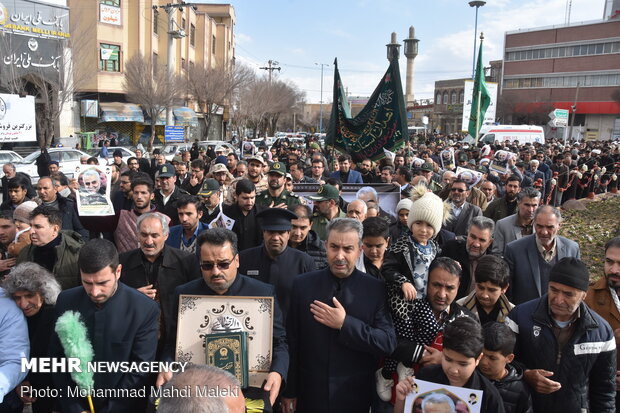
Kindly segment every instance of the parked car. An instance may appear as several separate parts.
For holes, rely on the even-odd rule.
[[[91,157],[88,154],[79,150],[70,148],[61,147],[47,149],[52,161],[58,161],[60,171],[64,173],[68,178],[73,178],[75,173],[76,167],[80,167],[80,158],[83,156]],[[41,153],[39,149],[24,158],[21,162],[14,162],[17,172],[23,172],[31,176],[33,184],[39,181],[39,177],[36,162]]]
[[[9,150],[0,150],[0,165],[3,165],[7,163],[12,163],[19,162],[23,160],[23,157],[21,156],[17,153],[13,151]],[[4,177],[4,173],[1,167],[0,169],[0,178]]]
[[[167,161],[171,161],[175,156],[186,150],[190,150],[193,144],[191,143],[180,143],[178,144],[168,144],[162,149],[162,153]],[[228,151],[232,152],[239,153],[238,148],[233,147],[233,146],[230,142],[222,141],[199,141],[198,144],[199,148],[202,149],[207,150],[208,146],[222,146],[226,147]]]
[[[124,147],[108,147],[108,151],[109,155],[107,165],[112,164],[114,160],[113,158],[113,154],[116,149],[121,150],[123,154],[122,159],[127,164],[127,160],[131,157],[135,157],[136,156],[134,152]],[[88,151],[92,156],[96,156],[99,160],[99,164],[102,165],[106,164],[105,159],[101,155],[101,148],[95,148]]]

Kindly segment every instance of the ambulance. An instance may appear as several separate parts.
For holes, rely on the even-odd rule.
[[[513,141],[518,141],[520,145],[528,143],[532,144],[537,143],[544,145],[545,141],[544,132],[543,128],[539,126],[525,125],[483,125],[480,131],[479,143],[483,145],[497,143],[502,144],[506,141],[515,142]]]

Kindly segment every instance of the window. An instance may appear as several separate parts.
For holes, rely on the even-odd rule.
[[[456,104],[457,102],[457,94],[454,90],[451,95],[451,102],[452,104]]]
[[[444,92],[443,97],[443,101],[444,105],[450,104],[449,103],[449,99],[448,92]]]
[[[436,104],[439,105],[442,103],[441,94],[442,93],[437,93],[436,100]]]
[[[109,72],[120,72],[120,46],[108,44],[100,43],[100,51],[99,70]]]
[[[460,91],[459,96],[459,100],[460,104],[463,104],[464,102],[464,92],[462,91]]]
[[[158,27],[159,15],[159,11],[156,9],[154,9],[153,14],[153,33],[158,34]]]
[[[152,62],[153,70],[158,67],[158,57],[157,53],[153,52],[152,58]]]
[[[182,70],[186,70],[186,60],[187,59],[183,58],[181,60],[181,66]]]
[[[212,54],[215,54],[216,52],[216,38],[214,34],[212,37],[212,45],[211,50],[212,48]]]
[[[69,151],[65,152],[62,152],[62,160],[65,161],[79,161],[80,157],[80,153],[75,151]]]
[[[120,0],[100,0],[99,3],[102,4],[110,5],[111,6],[120,7]]]
[[[190,44],[191,46],[195,46],[195,26],[194,24],[190,24]]]

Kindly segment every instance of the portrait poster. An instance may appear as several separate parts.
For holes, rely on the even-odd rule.
[[[461,167],[457,167],[456,174],[458,178],[464,180],[467,184],[469,188],[470,188],[478,184],[482,178],[483,174],[481,172]]]
[[[517,155],[511,152],[503,150],[500,150],[495,153],[494,158],[489,165],[489,170],[494,171],[500,174],[504,175],[510,173],[510,169],[509,169],[507,164],[508,160],[517,158]]]
[[[483,390],[477,390],[440,384],[416,379],[414,385],[414,390],[406,397],[404,412],[409,413],[445,412],[456,413],[480,413],[483,395]]]
[[[454,149],[451,147],[442,151],[441,150],[440,156],[442,167],[442,169],[447,170],[454,170],[455,166],[455,160]]]
[[[273,297],[210,296],[196,295],[181,295],[179,299],[179,305],[175,359],[179,362],[188,362],[206,365],[205,339],[207,334],[247,332],[248,376],[250,386],[261,387],[271,368],[274,307]]]
[[[78,185],[78,189],[75,193],[79,216],[107,216],[115,214],[110,195],[112,178],[112,168],[108,166],[91,165],[86,167],[77,167],[74,176],[77,176]]]

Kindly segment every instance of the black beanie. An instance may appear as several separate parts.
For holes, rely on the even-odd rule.
[[[551,282],[557,282],[570,287],[576,288],[583,291],[587,291],[589,286],[589,272],[584,262],[574,257],[565,257],[557,262],[551,269],[549,280]]]

